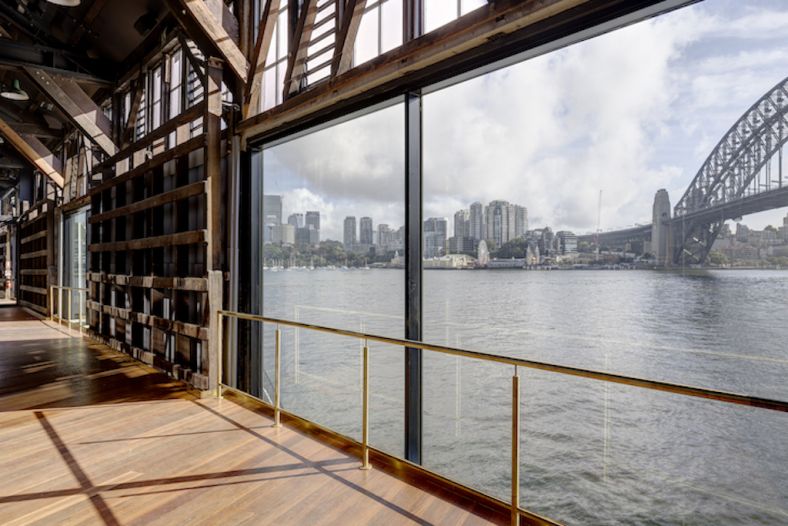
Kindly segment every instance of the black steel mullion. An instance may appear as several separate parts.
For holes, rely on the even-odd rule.
[[[420,341],[422,337],[422,159],[422,113],[420,93],[408,93],[405,97],[405,165],[406,169],[405,184],[405,339]],[[406,348],[405,353],[405,459],[418,464],[422,463],[422,349]]]

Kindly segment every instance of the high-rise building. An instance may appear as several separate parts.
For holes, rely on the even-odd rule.
[[[468,210],[460,210],[454,213],[454,237],[459,238],[470,237],[470,214]]]
[[[320,230],[320,211],[307,211],[305,218],[305,227],[311,227],[315,230]]]
[[[281,195],[264,195],[263,204],[264,224],[269,225],[278,225],[282,223],[282,199]]]
[[[426,220],[423,225],[424,243],[424,252],[423,256],[426,258],[432,258],[441,256],[446,254],[447,240],[448,220],[442,217],[440,218],[433,217]]]
[[[289,224],[280,224],[272,226],[271,241],[276,244],[284,244],[291,245],[296,243],[296,227]]]
[[[524,238],[528,228],[527,208],[523,206],[518,205],[514,205],[515,219],[514,234],[514,238]]]
[[[344,234],[343,239],[344,245],[346,249],[352,249],[357,242],[356,231],[356,220],[355,216],[347,216],[344,220]]]
[[[396,232],[390,229],[389,224],[378,224],[378,232],[377,245],[383,252],[396,249],[392,247],[396,245],[395,235],[396,237]]]
[[[372,245],[373,243],[373,220],[369,217],[361,217],[359,224],[359,244]]]
[[[304,227],[304,214],[300,213],[294,213],[288,216],[288,220],[287,223],[297,228],[300,228]]]
[[[491,202],[485,209],[486,239],[493,242],[495,247],[498,248],[512,239],[515,229],[515,216],[514,207],[506,201],[496,200]]]
[[[782,236],[783,241],[787,243],[788,243],[788,214],[786,214],[786,215],[783,219],[783,225],[781,229],[780,229]]]
[[[478,241],[485,239],[486,235],[484,211],[484,206],[479,202],[475,202],[470,205],[469,218],[469,237],[470,237]]]

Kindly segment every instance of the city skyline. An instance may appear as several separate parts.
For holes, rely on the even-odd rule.
[[[463,245],[463,239],[476,240],[489,240],[501,245],[513,239],[523,237],[528,229],[528,212],[527,207],[496,198],[487,205],[477,201],[451,215],[426,218],[423,222],[425,245],[429,257],[440,254],[432,250],[431,234],[436,234],[441,240],[439,244],[444,254],[449,248],[449,240],[456,239],[458,244],[453,247],[452,253],[471,252],[470,244]],[[341,238],[337,239],[329,237],[322,239],[341,242],[348,249],[357,244],[385,246],[394,243],[381,238],[386,235],[403,236],[404,225],[393,226],[386,223],[376,223],[371,216],[348,215],[343,218],[343,230]],[[289,213],[282,205],[282,195],[266,194],[263,201],[264,211],[264,219],[269,227],[279,225],[291,225],[294,229],[305,228],[320,231],[321,211],[293,211]],[[273,241],[274,237],[269,235],[265,241]],[[287,214],[287,222],[281,219]],[[310,215],[313,219],[310,225]]]
[[[648,222],[654,191],[665,187],[675,204],[717,141],[737,118],[767,89],[785,76],[788,18],[777,2],[759,2],[758,10],[740,2],[719,0],[683,8],[680,13],[646,21],[425,96],[424,104],[424,217],[446,216],[452,225],[452,212],[478,199],[488,202],[504,195],[511,202],[525,202],[533,211],[530,222],[583,233],[596,231],[598,195],[602,191],[601,229],[608,230]],[[286,208],[319,209],[335,218],[321,229],[330,237],[341,240],[341,219],[360,210],[384,224],[402,224],[404,206],[402,112],[394,106],[266,150],[266,184],[269,191],[282,192]],[[778,223],[784,212],[779,210],[745,219],[756,228]],[[638,60],[646,51],[654,60]],[[527,91],[528,98],[513,95]],[[593,136],[582,131],[595,129]]]

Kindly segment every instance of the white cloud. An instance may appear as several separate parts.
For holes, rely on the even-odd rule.
[[[785,66],[788,55],[788,11],[785,4],[766,0],[744,4],[730,0],[712,0],[652,19],[426,96],[424,102],[425,147],[424,216],[452,216],[456,210],[478,200],[506,199],[527,206],[533,228],[544,224],[584,232],[596,228],[598,190],[603,190],[602,227],[620,227],[649,220],[654,192],[667,187],[675,204],[718,139],[760,95],[788,73]],[[285,206],[321,206],[326,231],[339,240],[344,215],[372,216],[376,223],[403,224],[404,122],[401,105],[278,146],[268,157],[266,185],[286,194]]]

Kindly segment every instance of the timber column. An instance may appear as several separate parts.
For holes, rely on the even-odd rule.
[[[205,155],[204,162],[206,183],[207,237],[206,259],[208,278],[208,299],[209,333],[207,366],[209,383],[208,388],[209,392],[216,392],[219,381],[219,363],[222,346],[219,340],[218,311],[222,308],[223,290],[222,256],[223,246],[222,193],[221,154],[222,82],[224,61],[211,57],[206,62],[206,111],[204,120],[205,130]]]

